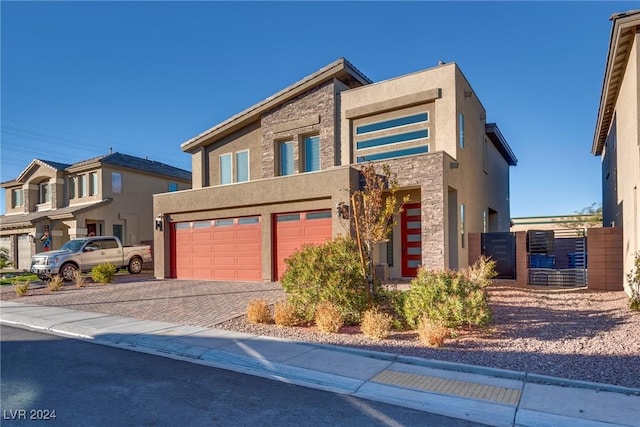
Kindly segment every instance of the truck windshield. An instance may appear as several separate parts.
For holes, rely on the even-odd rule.
[[[74,252],[78,251],[83,246],[86,241],[86,239],[77,239],[75,240],[71,240],[67,242],[61,246],[60,250],[66,250]]]

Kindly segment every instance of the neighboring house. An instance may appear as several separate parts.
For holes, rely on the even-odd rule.
[[[30,259],[33,254],[48,249],[56,249],[69,239],[91,235],[116,235],[126,244],[136,244],[142,242],[152,242],[154,223],[152,204],[152,194],[189,189],[191,184],[191,172],[164,164],[119,153],[113,153],[72,164],[65,164],[37,159],[33,160],[16,179],[0,184],[6,191],[6,214],[0,217],[0,246],[8,249],[15,267],[21,270],[30,268]]]
[[[631,270],[635,253],[640,250],[640,64],[640,10],[612,15],[612,29],[592,149],[593,154],[602,157],[603,212],[603,226],[608,227],[622,227],[622,248],[623,270],[626,274]],[[626,281],[623,276],[620,281]]]
[[[338,205],[349,204],[351,191],[360,185],[360,166],[366,162],[385,163],[397,174],[401,190],[397,195],[410,197],[388,242],[379,246],[375,263],[388,265],[391,278],[414,277],[419,266],[440,269],[465,267],[468,263],[468,232],[508,231],[510,223],[509,196],[509,168],[518,162],[496,125],[486,123],[486,111],[457,65],[451,63],[374,84],[345,59],[340,59],[182,144],[182,150],[192,155],[193,190],[154,196],[154,215],[163,220],[164,228],[155,232],[155,276],[164,277],[267,281],[280,279],[285,267],[284,260],[305,243],[318,243],[351,231],[350,220],[342,215]]]
[[[551,216],[517,217],[511,218],[511,223],[510,232],[534,230],[550,230],[573,229],[579,229],[597,227],[602,227],[601,222],[594,222],[594,215],[586,214],[575,214],[571,215]]]

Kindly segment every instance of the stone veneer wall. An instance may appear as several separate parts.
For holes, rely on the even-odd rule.
[[[449,267],[445,262],[446,247],[445,240],[445,230],[447,226],[447,221],[445,217],[445,208],[446,204],[444,178],[444,152],[435,152],[429,154],[382,161],[376,164],[388,164],[392,172],[396,174],[400,188],[420,188],[421,195],[422,249],[422,264],[424,268],[433,269],[445,269]]]
[[[304,136],[317,134],[320,138],[320,157],[321,169],[326,169],[336,165],[335,152],[334,148],[335,144],[336,129],[334,81],[330,81],[309,91],[264,114],[261,119],[262,137],[262,178],[275,177],[277,167],[275,158],[276,154],[276,142],[290,140],[294,141],[295,174],[300,172],[300,145]],[[283,125],[301,123],[308,119],[312,121],[319,116],[319,123],[297,127],[278,132],[278,125]]]

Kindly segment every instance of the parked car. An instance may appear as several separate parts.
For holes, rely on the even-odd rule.
[[[36,274],[43,280],[47,280],[55,275],[59,275],[66,281],[72,280],[75,271],[87,272],[97,265],[104,263],[111,263],[119,269],[127,268],[130,274],[137,274],[141,272],[144,263],[151,262],[151,247],[147,245],[123,246],[117,236],[97,236],[93,237],[74,239],[67,242],[58,250],[38,253],[32,257],[30,271]]]

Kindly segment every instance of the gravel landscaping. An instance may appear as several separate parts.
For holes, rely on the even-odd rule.
[[[274,325],[255,325],[248,322],[245,316],[217,325],[219,328],[302,341],[325,343],[404,355],[520,371],[565,378],[640,388],[640,314],[628,310],[628,296],[623,292],[596,292],[583,289],[535,290],[495,284],[489,289],[494,321],[490,328],[484,331],[461,331],[456,338],[448,339],[442,348],[429,348],[420,343],[415,332],[394,333],[389,339],[377,342],[362,335],[357,327],[346,327],[338,334],[325,334],[312,327],[278,327]]]

